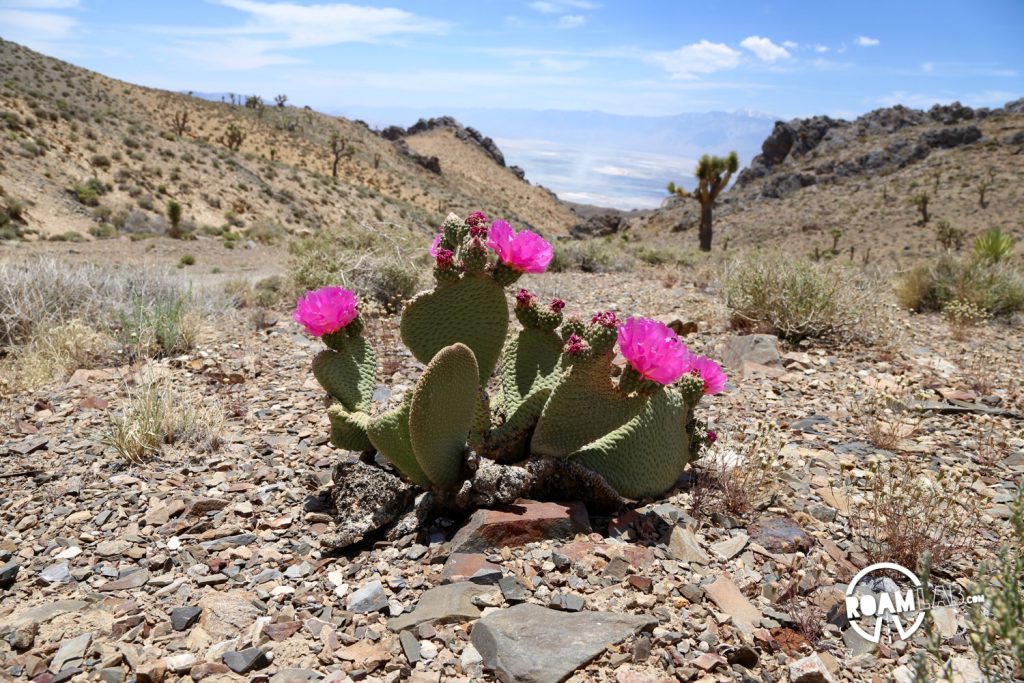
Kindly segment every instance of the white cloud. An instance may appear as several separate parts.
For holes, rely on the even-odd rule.
[[[536,11],[545,14],[557,14],[563,11],[559,5],[553,2],[541,1],[535,1],[537,2],[532,2],[527,6]]]
[[[782,46],[788,49],[793,50],[797,49],[800,46],[795,41],[787,40],[788,41],[783,41]]]
[[[27,11],[16,9],[0,9],[0,26],[4,27],[4,37],[31,46],[37,46],[47,41],[53,41],[65,39],[71,35],[77,23],[73,18],[54,13]]]
[[[771,63],[781,59],[789,58],[791,55],[785,48],[772,42],[770,39],[758,36],[750,36],[741,41],[740,45],[754,54],[759,60]]]
[[[559,20],[558,27],[565,29],[576,28],[586,23],[586,17],[582,15],[563,15]]]
[[[529,8],[543,14],[560,14],[567,13],[573,10],[593,10],[599,8],[600,4],[587,0],[536,0],[528,4]]]
[[[829,48],[827,46],[819,44],[814,45],[814,51],[818,53],[824,53],[828,52]]]
[[[880,45],[880,40],[873,38],[865,36],[859,36],[856,41],[857,45],[863,47],[871,47]]]
[[[684,46],[673,51],[652,53],[646,57],[648,62],[662,66],[673,79],[690,79],[697,78],[699,74],[706,74],[737,67],[741,61],[741,53],[721,43],[712,43],[706,40]]]
[[[79,4],[79,0],[0,0],[0,8],[12,8],[36,10],[55,9],[68,9],[77,7]]]

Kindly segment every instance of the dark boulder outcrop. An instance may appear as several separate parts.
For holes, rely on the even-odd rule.
[[[921,143],[931,148],[952,148],[975,142],[982,137],[981,130],[976,126],[947,127],[923,132],[920,136]]]
[[[933,121],[947,125],[955,124],[962,121],[975,119],[976,115],[975,110],[956,101],[948,105],[943,105],[937,104],[928,110],[928,115]]]
[[[624,217],[616,213],[603,213],[591,216],[582,222],[570,228],[570,234],[573,238],[582,239],[612,235],[627,230],[630,222]]]
[[[772,198],[779,198],[796,190],[815,184],[817,180],[816,176],[804,173],[782,173],[774,176],[766,181],[762,187],[761,193],[763,197]]]
[[[412,150],[404,139],[399,139],[392,142],[396,149],[403,155],[424,168],[438,175],[442,173],[439,157],[422,155]]]

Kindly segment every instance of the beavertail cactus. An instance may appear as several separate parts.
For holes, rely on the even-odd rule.
[[[694,411],[702,396],[722,392],[727,380],[717,363],[691,353],[673,330],[656,320],[600,312],[588,318],[565,316],[563,300],[543,300],[523,288],[515,294],[513,310],[520,329],[509,338],[509,304],[505,289],[526,273],[543,273],[552,258],[551,245],[531,230],[515,231],[508,223],[475,212],[464,220],[449,216],[430,243],[435,285],[406,304],[400,323],[401,338],[426,369],[398,407],[376,413],[370,403],[375,388],[376,358],[363,334],[355,294],[335,287],[308,293],[296,307],[295,319],[329,346],[313,360],[313,374],[336,403],[328,409],[334,445],[356,451],[376,451],[410,481],[432,492],[435,502],[461,507],[508,502],[522,495],[556,495],[590,489],[601,500],[658,496],[672,487],[687,464],[714,435],[695,420]],[[499,365],[498,392],[492,401],[485,390]],[[616,345],[626,363],[620,368],[613,366]]]

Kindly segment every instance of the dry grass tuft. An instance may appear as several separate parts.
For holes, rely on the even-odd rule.
[[[110,354],[114,347],[114,342],[109,336],[92,328],[82,321],[74,320],[63,324],[56,325],[46,330],[36,330],[26,344],[15,348],[12,354],[2,364],[3,371],[0,375],[8,379],[0,383],[11,391],[30,390],[57,380],[65,379],[77,369],[94,367]]]
[[[902,443],[919,432],[923,419],[922,413],[915,410],[911,404],[915,397],[909,384],[902,377],[893,387],[871,387],[865,394],[855,397],[850,404],[850,413],[860,425],[868,442],[878,448],[891,451],[898,450]]]
[[[756,425],[753,434],[741,434],[735,443],[718,441],[695,465],[695,479],[691,492],[692,514],[696,517],[709,517],[717,511],[733,516],[743,517],[769,500],[775,489],[775,484],[784,438],[774,423],[763,422]]]

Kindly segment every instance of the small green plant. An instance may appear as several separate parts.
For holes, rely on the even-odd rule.
[[[928,193],[921,193],[913,196],[912,201],[913,205],[917,208],[921,215],[921,223],[926,225],[929,221],[929,215],[928,211],[929,197]]]
[[[980,258],[954,258],[950,256],[943,256],[934,263],[920,264],[909,271],[900,280],[897,287],[897,298],[904,308],[917,312],[941,312],[948,302],[959,301],[972,303],[991,316],[1007,316],[1024,310],[1024,277],[1008,263],[991,262]]]
[[[936,238],[942,248],[948,251],[959,251],[963,248],[966,237],[966,231],[953,226],[948,219],[942,219],[938,221],[936,229]]]
[[[998,263],[1007,259],[1012,251],[1014,245],[1012,236],[1004,232],[1000,227],[993,227],[976,238],[974,244],[974,252],[977,257],[991,263]]]
[[[183,212],[182,205],[174,200],[167,202],[167,215],[170,225],[166,235],[174,239],[179,239],[183,237],[184,233],[182,229],[182,222]]]
[[[195,265],[196,261],[196,257],[191,254],[185,254],[180,257],[179,264],[180,267],[189,266]]]
[[[75,186],[73,190],[78,201],[84,205],[94,207],[99,205],[99,197],[106,194],[108,188],[103,182],[96,178],[91,178],[83,184]]]

